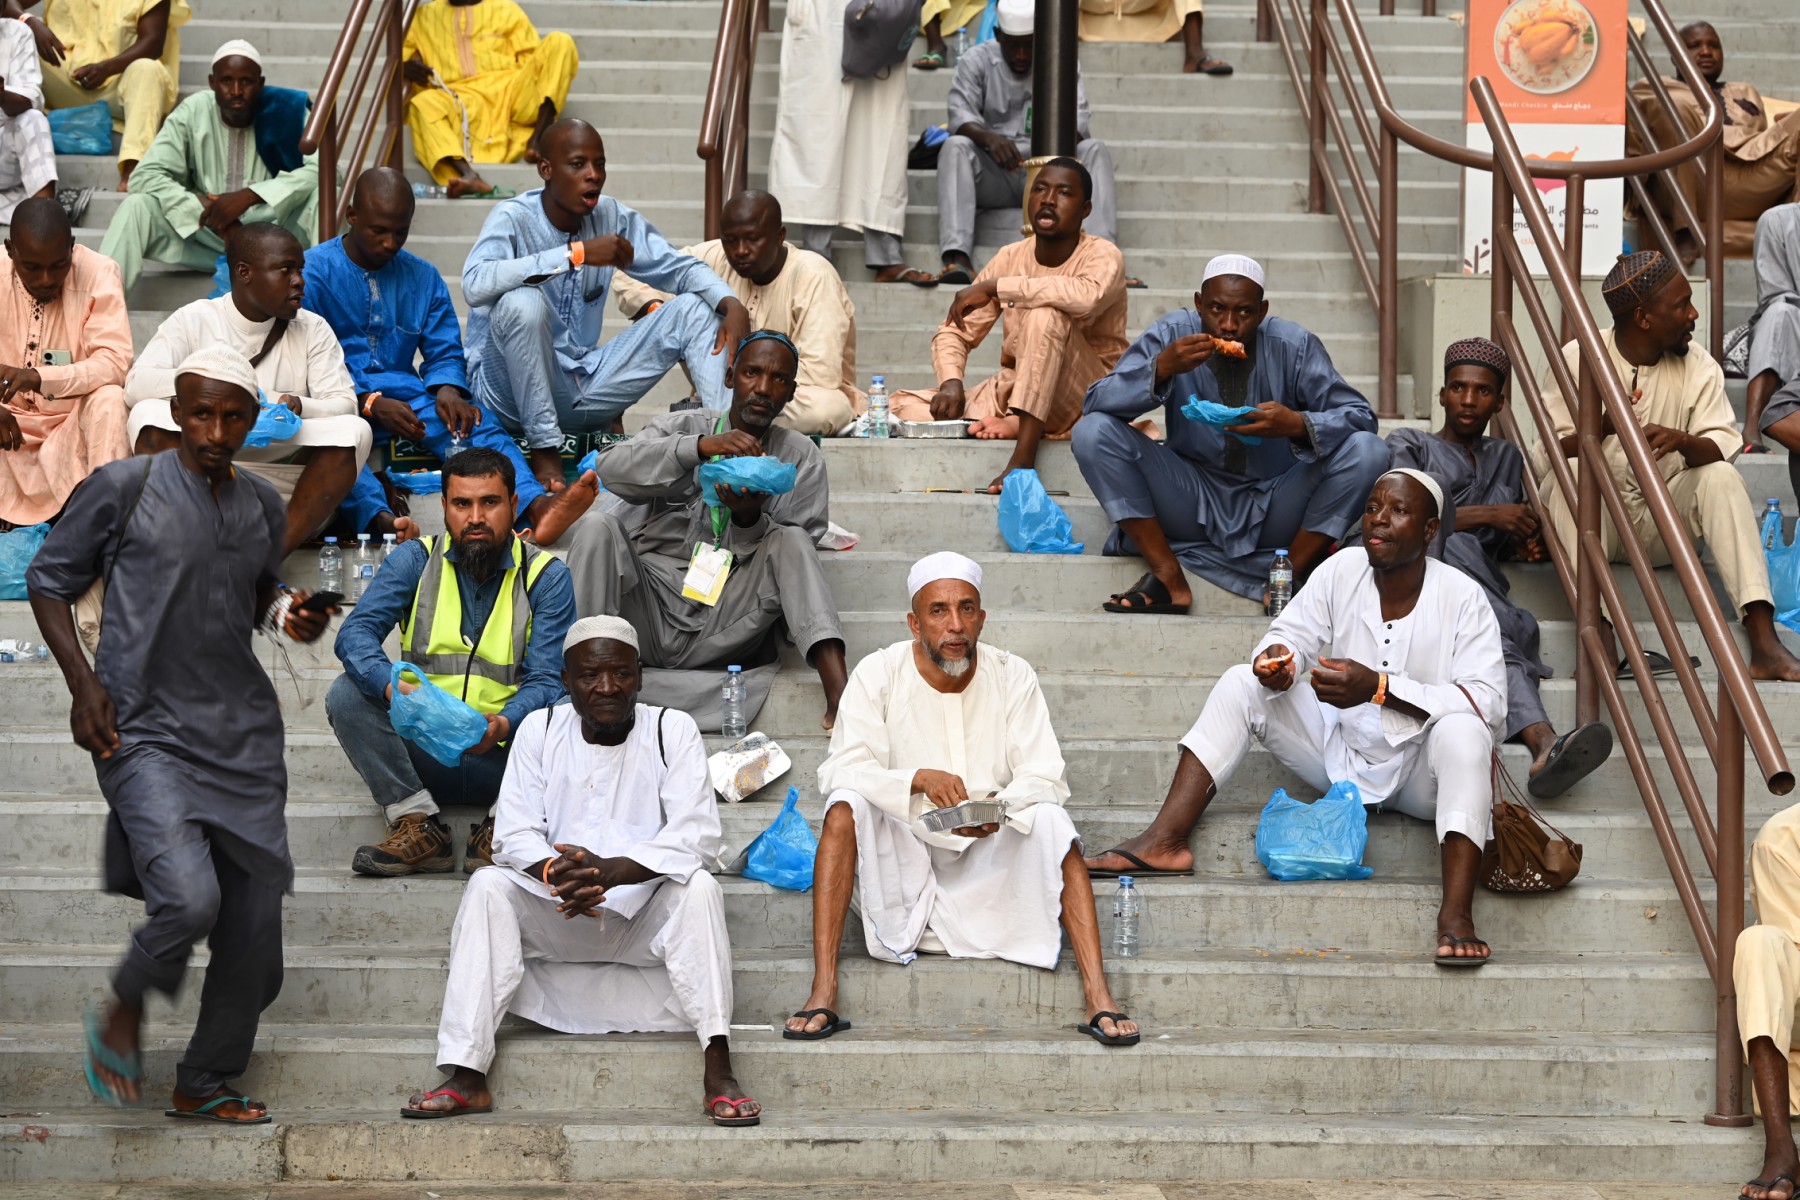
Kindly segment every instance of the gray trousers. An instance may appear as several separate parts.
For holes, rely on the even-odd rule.
[[[706,606],[679,597],[680,585],[687,564],[659,556],[640,558],[623,524],[613,513],[592,511],[576,524],[567,563],[573,577],[578,613],[618,615],[628,620],[640,636],[640,659],[646,667],[695,669],[727,666],[764,641],[778,621],[785,620],[789,635],[808,658],[817,644],[843,638],[835,603],[810,536],[798,526],[775,526],[763,539],[754,556],[734,564],[717,605]]]
[[[903,241],[899,235],[864,229],[864,265],[873,270],[904,263]],[[831,244],[836,226],[796,224],[793,228],[798,234],[802,247],[828,259],[832,257]]]
[[[941,146],[937,165],[939,202],[940,247],[943,254],[973,253],[978,209],[1020,208],[1024,198],[1025,169],[1002,170],[988,153],[967,137],[952,135]],[[1091,137],[1078,143],[1074,157],[1088,169],[1093,181],[1092,211],[1082,226],[1090,234],[1116,244],[1118,221],[1114,168],[1107,145]]]
[[[437,814],[442,806],[468,806],[493,811],[508,760],[508,747],[499,745],[484,755],[465,754],[457,767],[447,767],[396,733],[386,706],[366,696],[347,674],[335,678],[326,695],[327,718],[344,752],[391,823],[410,813]]]

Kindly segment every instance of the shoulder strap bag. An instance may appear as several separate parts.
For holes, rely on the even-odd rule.
[[[1491,751],[1492,809],[1492,835],[1484,847],[1478,871],[1479,881],[1490,890],[1502,893],[1538,893],[1559,890],[1577,878],[1582,862],[1583,848],[1545,819],[1511,778],[1497,750]],[[1467,688],[1457,685],[1485,722],[1485,716]]]

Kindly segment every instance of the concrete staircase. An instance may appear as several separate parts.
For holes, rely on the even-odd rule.
[[[495,1075],[500,1112],[450,1124],[401,1122],[393,1111],[431,1070],[447,942],[461,877],[375,882],[348,873],[352,848],[381,836],[381,821],[324,723],[322,697],[338,668],[324,646],[272,665],[288,721],[289,819],[299,876],[286,916],[288,976],[244,1086],[270,1103],[278,1122],[255,1130],[199,1127],[93,1106],[79,1076],[80,1016],[135,919],[133,906],[97,892],[95,861],[105,811],[85,755],[69,743],[61,678],[48,666],[0,668],[0,1073],[0,1181],[759,1180],[1362,1178],[1724,1181],[1755,1164],[1754,1133],[1702,1126],[1711,1098],[1711,989],[1623,759],[1617,756],[1551,814],[1588,852],[1582,880],[1553,897],[1478,899],[1477,919],[1500,959],[1474,976],[1431,966],[1437,856],[1426,827],[1388,814],[1374,818],[1367,882],[1277,885],[1254,862],[1251,832],[1270,790],[1297,782],[1259,751],[1196,831],[1197,876],[1150,882],[1146,955],[1108,964],[1120,999],[1148,1029],[1141,1048],[1109,1052],[1074,1034],[1081,999],[1072,964],[1050,974],[996,962],[873,964],[850,931],[840,1009],[858,1029],[820,1046],[783,1042],[775,1030],[808,990],[810,897],[725,879],[736,966],[739,1073],[768,1110],[757,1130],[718,1130],[702,1121],[691,1037],[568,1038],[511,1027]],[[1243,657],[1265,624],[1251,604],[1204,588],[1191,618],[1110,618],[1096,604],[1137,576],[1137,563],[1098,556],[1105,524],[1064,443],[1047,446],[1041,465],[1090,550],[1071,559],[1007,554],[988,497],[906,495],[901,489],[979,485],[998,472],[1005,449],[981,444],[827,442],[836,520],[865,540],[825,562],[856,658],[903,635],[904,573],[919,553],[953,546],[987,565],[988,639],[1036,664],[1068,758],[1077,826],[1098,847],[1143,827],[1161,799],[1183,733],[1219,672]],[[1187,300],[1206,256],[1237,248],[1270,264],[1275,309],[1318,330],[1347,374],[1373,391],[1374,331],[1332,217],[1304,214],[1304,133],[1275,50],[1252,43],[1249,4],[1211,6],[1211,47],[1239,67],[1233,80],[1181,78],[1174,47],[1083,47],[1096,131],[1115,148],[1129,262],[1153,287],[1132,297],[1131,331]],[[690,154],[717,11],[712,3],[536,0],[540,26],[573,30],[586,63],[569,106],[607,132],[612,190],[679,242],[700,236],[700,169]],[[204,12],[183,32],[188,80],[199,86],[215,43],[253,26],[275,82],[315,87],[342,5],[242,0],[229,15]],[[860,309],[861,366],[908,386],[928,383],[927,339],[950,296],[871,284],[848,238],[837,257]],[[819,817],[814,772],[824,752],[816,682],[792,656],[756,726],[780,740],[796,763],[788,779],[722,815],[734,849],[767,825],[788,782]],[[1455,110],[1458,28],[1444,20],[1369,18],[1408,112]],[[1572,721],[1573,623],[1548,568],[1513,567],[1516,591],[1544,618],[1551,718]],[[1406,178],[1430,204],[1408,209],[1408,262],[1436,270],[1455,246],[1455,181],[1417,159]],[[486,204],[425,202],[411,244],[454,280]],[[168,1086],[196,991],[151,1013],[150,1095]],[[140,344],[164,312],[205,290],[196,276],[148,275],[133,301]],[[906,240],[914,264],[935,262],[934,188],[916,174]],[[764,162],[776,84],[774,36],[763,47],[751,162]],[[913,74],[914,128],[941,118],[947,75]],[[1765,686],[1779,729],[1800,718],[1800,687]],[[1786,15],[1778,0],[1726,0],[1745,20]],[[1767,459],[1747,464],[1755,494],[1784,494]],[[34,636],[24,605],[4,604],[0,634]],[[1713,776],[1689,724],[1679,717],[1704,788]],[[96,241],[114,201],[101,197],[83,236]],[[1752,828],[1783,802],[1752,793]],[[523,189],[528,170],[500,167],[489,178]],[[92,160],[64,172],[104,179],[111,164]],[[306,585],[315,568],[298,555],[288,578]],[[1686,820],[1676,820],[1691,862],[1700,858]],[[667,383],[644,409],[680,393]]]

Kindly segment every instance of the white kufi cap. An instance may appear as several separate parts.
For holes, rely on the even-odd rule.
[[[621,642],[632,647],[634,651],[639,650],[639,637],[631,623],[623,618],[610,615],[596,615],[579,619],[573,623],[564,638],[563,647],[565,654],[573,647],[583,642],[596,639],[606,639]]]
[[[223,346],[215,345],[192,351],[176,369],[176,376],[191,374],[239,387],[256,399],[260,392],[259,382],[249,361],[240,351]]]
[[[1433,498],[1437,507],[1437,516],[1442,517],[1446,500],[1441,486],[1430,473],[1414,468],[1404,467],[1391,469],[1382,475],[1377,481],[1398,475],[1407,477],[1414,480],[1424,487]]]
[[[972,559],[956,552],[937,552],[918,560],[909,571],[907,584],[910,597],[915,596],[924,587],[939,580],[952,579],[967,582],[979,592],[982,585],[983,573],[981,566]]]
[[[259,68],[263,66],[263,61],[258,51],[249,41],[242,39],[231,39],[221,44],[212,56],[209,65],[215,66],[224,58],[236,56],[244,57],[255,63]]]
[[[996,13],[997,27],[1000,32],[1012,36],[1030,36],[1034,34],[1035,20],[1035,0],[999,0]]]
[[[1203,273],[1202,284],[1218,276],[1235,275],[1250,279],[1260,287],[1265,286],[1265,271],[1261,264],[1249,256],[1238,254],[1224,254],[1212,258],[1207,264]]]

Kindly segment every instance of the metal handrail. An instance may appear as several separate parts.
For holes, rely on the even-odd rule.
[[[1795,779],[1747,668],[1742,661],[1700,562],[1580,289],[1580,205],[1570,202],[1560,235],[1532,182],[1537,170],[1521,153],[1489,80],[1479,77],[1470,88],[1494,146],[1492,333],[1517,362],[1525,362],[1525,347],[1512,319],[1515,285],[1576,424],[1578,472],[1572,474],[1538,383],[1527,371],[1514,375],[1552,466],[1546,483],[1559,488],[1575,518],[1577,546],[1564,546],[1548,520],[1542,523],[1553,564],[1575,611],[1580,647],[1576,673],[1578,722],[1593,720],[1605,702],[1715,990],[1715,1103],[1708,1124],[1746,1125],[1731,961],[1744,918],[1744,753],[1747,740],[1768,791],[1779,796],[1792,790]],[[1601,540],[1602,508],[1620,530],[1632,525],[1601,446],[1609,419],[1720,675],[1715,718],[1643,544],[1634,537],[1619,538],[1716,771],[1714,811],[1709,812]],[[1603,612],[1609,614],[1635,675],[1640,696],[1690,820],[1717,893],[1711,915],[1668,812],[1600,629]],[[1562,332],[1555,330],[1511,223],[1515,202],[1526,221],[1562,310]],[[1511,410],[1501,409],[1501,431],[1521,447],[1525,444]],[[1576,346],[1577,368],[1572,372],[1561,350],[1566,337]],[[1541,516],[1544,497],[1528,477],[1529,499]]]
[[[302,153],[320,155],[318,241],[325,242],[341,229],[349,206],[350,189],[339,187],[340,179],[352,181],[360,174],[376,142],[376,131],[385,116],[386,127],[375,160],[398,169],[402,164],[400,132],[404,114],[406,84],[403,71],[403,42],[421,0],[354,0],[330,57],[300,142]],[[350,140],[351,153],[347,163],[339,163],[339,153],[347,132],[355,123],[371,78],[377,81],[359,132]],[[341,96],[344,78],[360,42],[372,8],[376,10],[372,34],[362,46],[362,57],[347,94]],[[386,57],[377,73],[377,56],[385,48]]]
[[[706,95],[704,101],[696,152],[705,164],[705,237],[718,238],[721,209],[729,196],[747,185],[750,98],[759,34],[768,22],[768,0],[724,0]]]

